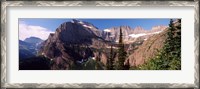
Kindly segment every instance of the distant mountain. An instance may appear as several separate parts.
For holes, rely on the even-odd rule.
[[[20,40],[19,41],[19,58],[22,59],[28,58],[31,57],[38,55],[37,54],[38,49],[41,47],[41,42],[42,42],[44,41],[39,38],[35,37],[29,37],[31,38],[26,38],[24,41]]]
[[[128,26],[122,26],[118,27],[115,27],[107,29],[104,30],[101,35],[102,38],[109,41],[118,42],[119,38],[119,34],[120,28],[122,29],[123,37],[124,44],[125,43],[129,44],[135,42],[139,39],[139,40],[143,39],[144,40],[148,39],[148,37],[153,36],[151,35],[157,34],[161,32],[168,27],[166,26],[156,26],[151,28],[153,29],[149,30],[145,30],[141,27],[137,27],[133,29]]]
[[[43,40],[37,37],[31,37],[27,38],[23,41],[25,42],[33,44],[41,43]]]
[[[19,56],[20,60],[23,59],[35,56],[35,46],[32,44],[19,40]]]
[[[133,30],[128,26],[121,26],[119,27],[115,27],[107,29],[104,30],[101,35],[102,38],[109,41],[118,42],[119,38],[120,27],[122,29],[123,37],[124,41],[128,41],[130,37],[127,36],[132,33],[133,33]]]

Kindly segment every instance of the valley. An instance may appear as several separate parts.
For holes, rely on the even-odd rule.
[[[152,60],[160,54],[165,53],[160,51],[165,51],[166,56],[170,52],[176,52],[181,48],[175,49],[180,47],[179,43],[176,44],[169,43],[169,37],[171,36],[170,40],[175,40],[180,43],[180,35],[181,23],[180,19],[171,20],[169,23],[169,26],[155,26],[150,29],[145,29],[139,26],[132,28],[129,26],[122,26],[109,28],[101,30],[96,27],[91,23],[75,19],[70,20],[72,21],[65,22],[61,24],[57,28],[54,33],[50,33],[46,41],[36,37],[31,37],[24,40],[19,40],[19,69],[22,70],[137,70],[150,69],[154,70],[155,69],[159,70],[158,67],[154,68],[147,66]],[[172,65],[178,65],[176,64],[172,64],[167,58],[163,63],[159,65],[163,65],[163,64],[167,65],[163,70],[170,69],[175,70],[179,70],[181,67],[171,68],[168,64]],[[175,62],[180,62],[179,53],[178,56],[171,55],[164,57],[169,57],[174,58]],[[177,48],[168,49],[168,52],[164,49],[167,48],[166,44],[173,46],[174,44]],[[159,64],[158,63],[155,62],[155,66]],[[161,58],[155,60],[163,60]]]

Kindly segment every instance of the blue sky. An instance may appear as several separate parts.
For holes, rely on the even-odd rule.
[[[101,30],[104,29],[114,27],[118,27],[123,25],[124,26],[129,26],[133,28],[138,27],[136,26],[140,26],[142,27],[146,30],[150,30],[153,26],[164,25],[168,26],[169,22],[170,19],[77,19],[79,20],[89,22],[93,24],[98,28]],[[56,31],[55,30],[58,26],[64,22],[71,21],[71,19],[43,19],[39,18],[35,19],[36,18],[32,19],[28,19],[29,18],[25,19],[19,19],[19,21],[22,21],[29,25],[40,26],[48,29],[52,31]]]
[[[61,26],[59,25],[65,22],[71,21],[73,19],[68,19],[54,18],[56,19],[48,18],[20,18],[19,21],[19,39],[22,40],[26,39],[26,38],[34,36],[34,37],[38,37],[44,40],[47,39],[50,33],[54,33],[57,27]],[[129,27],[134,28],[138,26],[139,26],[145,29],[146,30],[151,30],[152,27],[155,26],[161,25],[168,26],[170,19],[79,19],[77,20],[84,21],[91,23],[95,26],[101,30],[102,30],[113,27],[126,26],[131,26]]]

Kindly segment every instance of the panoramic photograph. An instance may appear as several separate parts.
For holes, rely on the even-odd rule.
[[[18,18],[19,42],[19,70],[181,70],[181,19],[177,18],[156,18],[152,19],[144,18],[145,19],[137,18],[132,18],[128,19],[122,18],[111,19],[107,18],[106,19],[74,18]]]

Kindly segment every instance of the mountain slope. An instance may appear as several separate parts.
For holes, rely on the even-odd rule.
[[[167,30],[165,29],[164,31],[158,34],[155,34],[147,39],[148,40],[144,41],[142,45],[141,45],[135,50],[134,51],[130,56],[129,54],[129,58],[128,56],[130,66],[137,66],[142,64],[146,62],[144,61],[149,61],[145,59],[148,59],[156,55],[158,50],[162,48],[167,37]]]
[[[37,54],[38,49],[41,47],[41,42],[42,42],[44,41],[39,38],[35,37],[29,37],[31,38],[26,38],[24,41],[20,40],[19,41],[19,58],[21,59],[25,59],[31,57],[38,55]]]
[[[171,18],[170,22],[169,27],[167,31],[167,39],[165,41],[164,46],[160,49],[156,55],[156,56],[149,58],[151,59],[147,61],[142,65],[140,65],[140,66],[136,68],[142,70],[181,70],[181,19],[172,20]]]
[[[35,56],[35,50],[34,45],[23,41],[19,40],[19,58],[20,60],[23,59]]]
[[[52,60],[53,64],[52,69],[71,69],[69,68],[73,65],[77,65],[80,64],[76,62],[83,60],[87,60],[90,57],[94,57],[96,58],[100,56],[99,53],[97,56],[97,52],[101,52],[99,50],[103,50],[103,48],[108,46],[109,44],[109,43],[100,37],[98,35],[98,30],[92,25],[88,23],[82,22],[75,20],[71,21],[73,22],[66,22],[60,25],[56,30],[55,34],[50,34],[47,40],[42,43],[43,46],[42,47],[40,51],[40,54],[45,56]],[[104,54],[103,53],[103,52],[100,53]]]

